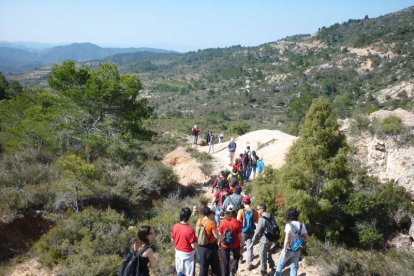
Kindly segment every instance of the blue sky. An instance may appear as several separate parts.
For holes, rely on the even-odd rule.
[[[367,15],[372,18],[402,9],[414,5],[414,0],[266,0],[245,1],[241,0],[145,0],[0,0],[0,40],[13,41],[29,41],[54,43],[90,42],[103,46],[135,47],[145,46],[184,51],[216,47],[223,47],[235,45],[254,46],[279,39],[289,35],[309,33],[314,33],[321,27],[343,22],[349,19],[359,19]]]

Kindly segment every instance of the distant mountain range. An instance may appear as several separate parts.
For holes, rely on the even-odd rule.
[[[178,52],[152,48],[104,48],[91,43],[75,43],[67,45],[44,48],[47,44],[12,43],[10,42],[0,41],[0,71],[4,73],[11,73],[28,70],[41,66],[58,63],[70,59],[79,62],[94,60],[112,59],[110,57],[115,55],[132,53],[136,56],[150,57],[178,55]]]

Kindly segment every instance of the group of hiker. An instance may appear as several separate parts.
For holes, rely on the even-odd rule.
[[[208,129],[205,135],[205,140],[208,145],[209,145],[209,153],[214,153],[214,150],[215,136],[213,132],[209,130]],[[193,144],[197,145],[198,142],[198,138],[200,134],[200,128],[196,125],[195,124],[191,131],[193,142]],[[219,133],[217,137],[218,139],[218,143],[222,143],[224,139],[224,133],[223,131]]]
[[[308,239],[308,235],[305,225],[298,221],[299,213],[295,208],[288,208],[285,215],[287,223],[284,229],[285,237],[277,264],[273,259],[272,255],[276,252],[279,235],[279,228],[272,214],[268,212],[265,204],[259,204],[254,207],[248,194],[242,194],[244,183],[256,177],[256,173],[262,173],[264,165],[263,160],[257,156],[256,152],[247,146],[245,151],[235,158],[235,154],[237,147],[235,140],[231,138],[228,144],[230,172],[221,171],[211,183],[213,198],[209,204],[201,208],[202,217],[197,220],[195,229],[189,225],[190,216],[198,214],[196,206],[192,211],[188,206],[181,209],[178,222],[171,228],[171,239],[175,248],[175,265],[177,276],[189,276],[196,275],[195,267],[196,261],[199,265],[198,276],[209,275],[209,269],[212,276],[224,276],[235,275],[241,262],[243,252],[246,252],[246,269],[250,271],[254,269],[253,262],[253,246],[259,244],[260,275],[268,275],[268,266],[275,276],[281,275],[283,268],[290,266],[290,276],[297,275],[298,266],[302,243]],[[149,275],[148,265],[155,266],[156,262],[150,243],[153,238],[153,232],[149,226],[142,226],[138,232],[139,242],[133,244],[133,250],[124,261],[121,267],[119,275],[140,275],[145,276]],[[196,145],[200,129],[195,125],[192,131]],[[135,265],[132,269],[130,274],[126,267],[132,263],[131,256],[136,256]],[[208,142],[214,144],[214,135],[208,130]]]
[[[294,208],[287,209],[286,218],[289,222],[285,227],[286,238],[277,265],[273,259],[272,255],[275,251],[279,237],[279,229],[273,216],[268,212],[265,204],[258,204],[255,208],[252,204],[250,196],[246,194],[242,194],[244,183],[249,180],[252,172],[254,177],[260,159],[252,149],[248,148],[235,159],[230,155],[231,172],[221,171],[211,183],[212,200],[208,205],[201,208],[202,217],[197,220],[195,229],[189,226],[188,222],[192,214],[197,214],[194,209],[192,213],[190,208],[182,208],[180,215],[180,222],[175,225],[171,232],[171,237],[175,247],[175,263],[177,275],[184,276],[195,275],[195,265],[197,260],[199,267],[198,275],[208,275],[209,270],[212,275],[236,275],[244,251],[246,251],[246,269],[250,271],[254,269],[253,263],[253,246],[259,243],[260,275],[268,275],[268,268],[275,271],[275,275],[280,275],[284,266],[291,265],[291,275],[297,274],[300,251],[296,245],[297,241],[305,241],[308,237],[306,226],[298,221],[299,212]],[[229,142],[228,149],[236,151],[237,147],[233,138]],[[262,173],[262,165],[257,171]]]
[[[199,276],[209,275],[220,276],[236,275],[241,261],[243,252],[246,251],[246,260],[247,270],[253,270],[253,245],[259,244],[260,275],[268,275],[268,267],[273,271],[275,276],[281,275],[283,268],[290,265],[290,275],[297,275],[298,264],[301,253],[299,244],[309,239],[305,225],[298,221],[299,212],[294,208],[289,208],[286,212],[286,218],[289,222],[285,227],[285,240],[276,266],[272,256],[275,252],[278,238],[277,225],[273,216],[267,211],[264,203],[253,207],[249,196],[245,195],[242,199],[243,207],[237,210],[237,204],[229,204],[224,210],[218,226],[215,221],[213,210],[207,206],[201,208],[202,217],[198,219],[194,230],[188,223],[193,212],[187,206],[180,211],[180,222],[174,225],[171,232],[171,237],[175,247],[175,267],[178,276],[201,275]],[[198,275],[195,269],[196,261],[199,265]]]

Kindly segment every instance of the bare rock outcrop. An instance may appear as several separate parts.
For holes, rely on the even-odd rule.
[[[203,183],[207,181],[208,177],[204,174],[200,168],[201,164],[194,158],[190,154],[184,147],[178,147],[172,152],[166,155],[163,161],[164,164],[172,167],[174,172],[179,178],[179,182],[183,185],[189,185],[195,183]]]
[[[342,124],[341,130],[346,133],[349,142],[357,147],[357,151],[356,156],[367,168],[369,174],[376,176],[381,180],[393,180],[399,185],[405,187],[414,197],[414,146],[410,143],[401,143],[398,136],[380,136],[373,135],[366,131],[356,136],[351,134],[351,125],[350,120],[345,120]],[[375,112],[370,115],[370,120],[378,119],[381,120],[389,116],[394,115],[400,118],[403,124],[412,131],[414,126],[414,114],[408,111],[401,109],[397,109],[393,111],[381,110]]]

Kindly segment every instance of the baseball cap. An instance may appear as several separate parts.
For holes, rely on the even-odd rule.
[[[230,212],[234,210],[234,205],[231,204],[227,206],[226,211],[229,212]]]
[[[250,197],[248,195],[244,195],[246,196],[243,196],[242,202],[246,204],[250,204],[251,202]]]

